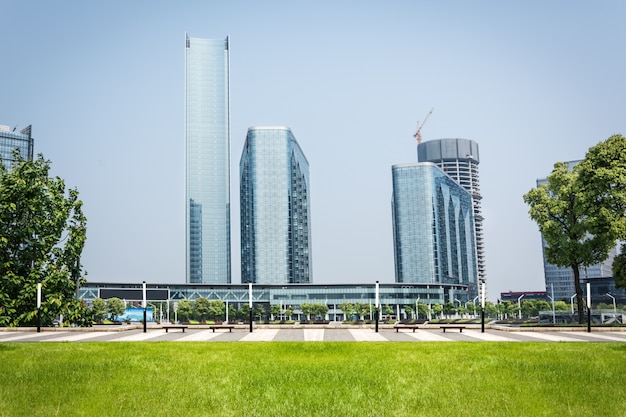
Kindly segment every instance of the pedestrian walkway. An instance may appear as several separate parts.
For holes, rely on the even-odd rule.
[[[230,332],[216,332],[206,329],[187,329],[187,332],[166,332],[162,328],[149,328],[145,334],[141,328],[118,332],[71,329],[64,331],[44,329],[39,333],[30,330],[18,331],[0,331],[0,343],[7,342],[138,342],[148,341],[155,342],[165,341],[188,342],[396,342],[480,342],[484,341],[493,342],[626,342],[626,332],[610,332],[598,331],[589,333],[581,331],[503,331],[488,328],[484,333],[477,329],[466,329],[462,332],[443,332],[439,329],[419,329],[414,332],[404,331],[396,332],[392,329],[381,329],[377,332],[370,328],[255,328],[252,333],[246,328],[237,328]]]

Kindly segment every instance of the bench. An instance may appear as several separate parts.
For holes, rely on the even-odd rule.
[[[443,329],[444,334],[446,330],[447,329],[458,329],[461,334],[462,332],[462,330],[466,328],[465,326],[457,325],[448,325],[440,327]]]
[[[214,325],[209,327],[211,328],[214,333],[216,329],[228,329],[230,333],[231,331],[232,333],[232,329],[236,326],[232,325]]]
[[[183,334],[188,326],[184,325],[166,325],[161,327],[166,330],[166,333],[168,333],[168,330],[171,329],[182,329]]]
[[[416,329],[420,329],[418,325],[405,325],[399,324],[401,325],[394,325],[394,330],[395,328],[397,333],[401,329],[412,329],[414,333]]]

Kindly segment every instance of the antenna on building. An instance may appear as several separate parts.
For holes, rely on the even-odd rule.
[[[421,130],[431,114],[435,108],[431,108],[429,112],[425,117],[421,124],[420,124],[418,120],[417,126],[417,130],[414,136],[416,139],[418,144],[421,144],[422,141]]]

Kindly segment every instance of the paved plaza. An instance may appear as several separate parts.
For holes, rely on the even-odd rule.
[[[255,328],[252,333],[246,328],[236,328],[232,331],[188,328],[184,333],[178,329],[170,329],[168,333],[162,328],[152,327],[144,333],[142,328],[134,328],[122,331],[100,330],[94,328],[86,329],[43,329],[39,334],[33,329],[10,330],[0,331],[0,343],[5,342],[140,342],[144,341],[157,342],[163,341],[178,342],[392,342],[477,342],[485,341],[494,342],[626,342],[626,332],[618,331],[593,331],[589,333],[581,330],[571,331],[512,331],[508,329],[499,330],[491,328],[481,332],[480,328],[467,328],[460,332],[456,330],[449,330],[445,333],[439,328],[396,331],[392,328],[382,328],[377,332],[372,328]]]

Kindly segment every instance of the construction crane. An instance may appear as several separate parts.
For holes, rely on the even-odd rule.
[[[417,130],[414,136],[416,139],[418,144],[421,144],[422,141],[421,130],[431,114],[435,108],[431,108],[429,112],[425,117],[421,124],[420,124],[418,120],[417,126]]]

